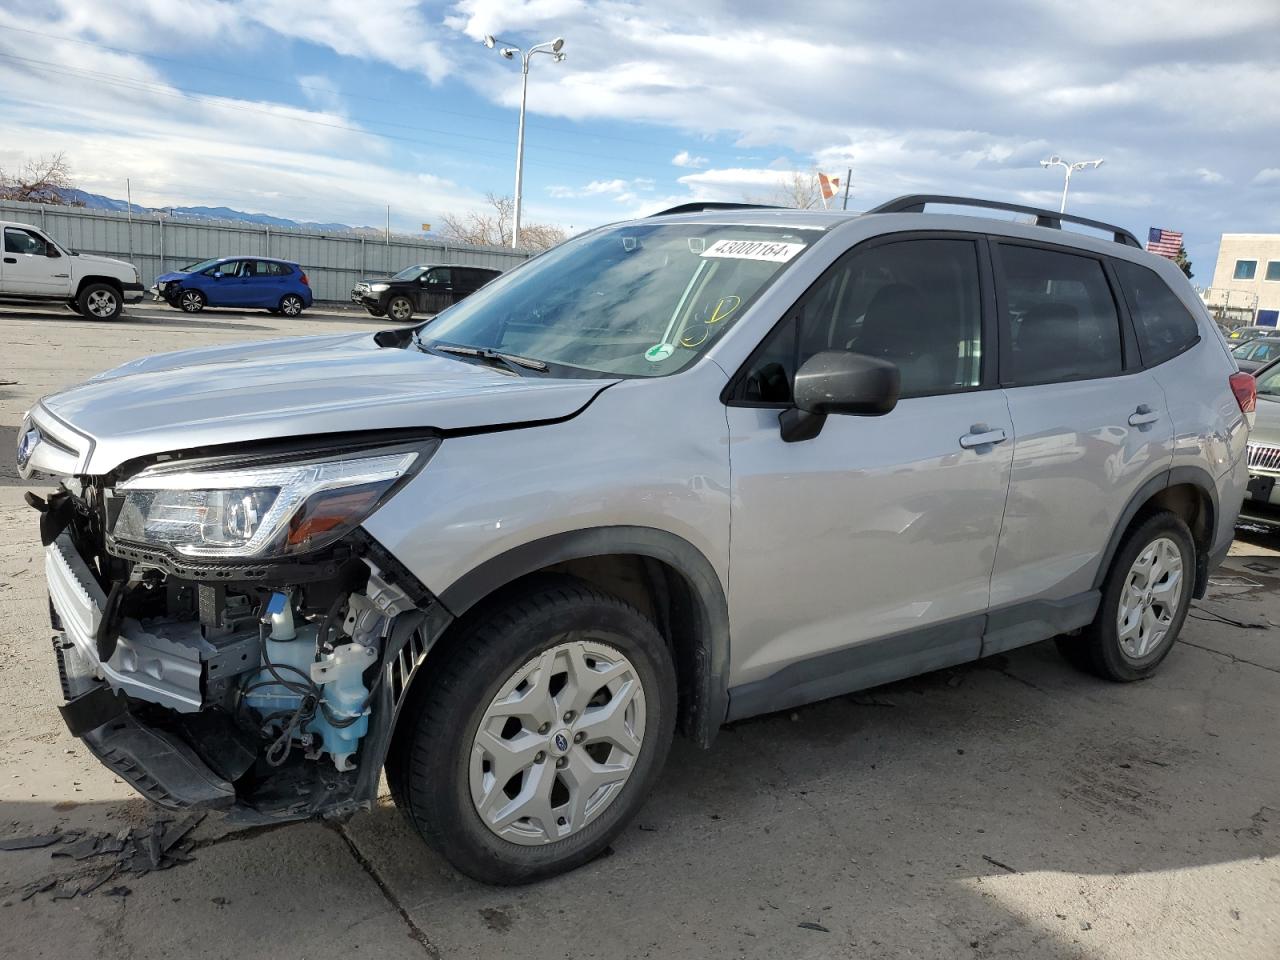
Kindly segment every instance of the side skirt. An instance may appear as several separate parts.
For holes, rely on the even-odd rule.
[[[1032,601],[922,629],[902,632],[823,654],[787,666],[764,679],[730,688],[726,722],[794,707],[964,663],[1046,639],[1087,625],[1094,619],[1101,595],[1096,589],[1059,601]]]

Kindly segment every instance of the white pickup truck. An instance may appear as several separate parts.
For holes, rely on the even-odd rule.
[[[137,303],[143,298],[143,288],[138,270],[130,264],[116,259],[79,253],[61,246],[36,227],[21,223],[0,221],[0,230],[3,234],[3,253],[0,257],[0,300],[47,300],[63,302],[89,319],[112,320],[119,316],[124,303]]]

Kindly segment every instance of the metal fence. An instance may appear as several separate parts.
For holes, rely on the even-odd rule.
[[[478,266],[505,271],[529,256],[503,248],[459,245],[393,234],[389,238],[144,213],[128,214],[121,212],[0,200],[0,219],[36,225],[60,243],[81,252],[113,257],[135,264],[148,288],[158,275],[212,257],[254,254],[297,262],[305,271],[317,300],[346,300],[354,283],[363,277],[397,272],[407,266],[426,262]]]

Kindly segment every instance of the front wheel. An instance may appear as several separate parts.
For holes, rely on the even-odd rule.
[[[388,316],[397,322],[408,322],[412,317],[414,312],[413,305],[409,298],[399,294],[388,301],[386,312]]]
[[[303,299],[299,296],[295,294],[288,294],[283,297],[279,304],[279,311],[284,315],[290,317],[295,317],[301,314],[305,306]]]
[[[676,684],[671,654],[652,622],[628,604],[577,579],[558,577],[539,580],[485,612],[441,652],[435,675],[415,701],[417,716],[402,720],[414,725],[387,767],[394,795],[422,837],[463,873],[482,882],[505,884],[531,882],[578,867],[599,855],[639,809],[665,762],[675,726]]]
[[[99,320],[114,320],[122,313],[123,302],[119,291],[106,283],[92,283],[85,286],[77,298],[79,313],[90,319]]]
[[[177,301],[177,305],[183,312],[192,313],[192,314],[201,312],[204,308],[207,302],[205,297],[199,290],[183,290],[178,294]]]
[[[1196,567],[1194,542],[1186,523],[1173,512],[1160,512],[1150,517],[1128,534],[1116,555],[1103,588],[1096,620],[1077,637],[1061,637],[1057,643],[1069,661],[1107,679],[1126,683],[1150,676],[1172,649],[1190,608]]]
[[[371,316],[378,318],[385,316],[385,311],[381,309],[373,307],[367,307],[366,309]]]

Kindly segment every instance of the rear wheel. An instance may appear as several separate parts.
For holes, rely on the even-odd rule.
[[[385,316],[385,311],[381,309],[372,307],[367,307],[366,309],[371,316],[379,318]]]
[[[414,312],[413,305],[409,298],[399,294],[388,301],[386,312],[389,317],[398,322],[408,322],[412,317]]]
[[[78,312],[89,319],[100,320],[114,320],[122,313],[123,303],[120,291],[106,283],[92,283],[86,285],[80,292],[77,299]]]
[[[303,299],[299,296],[295,294],[287,294],[281,300],[279,306],[279,312],[286,316],[293,317],[300,315],[305,307]]]
[[[193,314],[201,312],[204,308],[207,301],[205,295],[197,290],[181,290],[177,297],[177,305],[182,311]]]
[[[651,622],[626,602],[569,577],[545,578],[498,604],[462,631],[441,657],[431,681],[414,702],[416,715],[403,718],[414,725],[387,766],[393,794],[423,838],[464,874],[484,882],[506,884],[529,882],[570,870],[595,858],[639,809],[665,762],[675,725],[676,691],[674,669],[669,650]]]
[[[1191,601],[1196,564],[1194,542],[1185,521],[1167,510],[1151,516],[1126,536],[1108,574],[1096,619],[1078,638],[1060,638],[1057,644],[1069,661],[1107,679],[1124,682],[1148,678],[1170,652],[1186,618]]]

